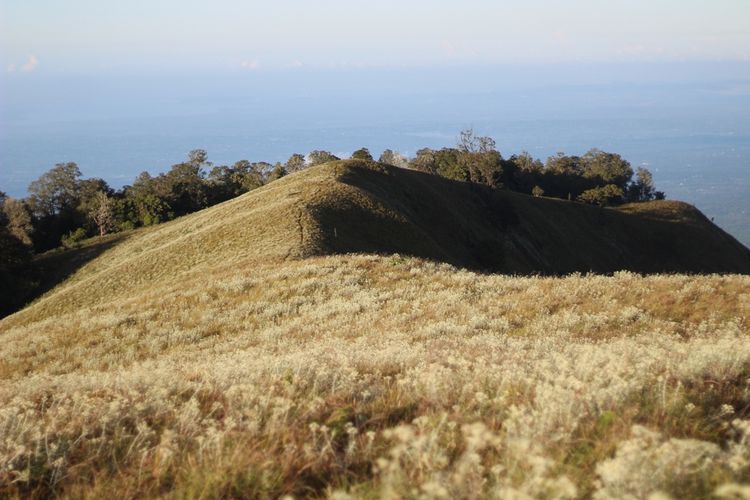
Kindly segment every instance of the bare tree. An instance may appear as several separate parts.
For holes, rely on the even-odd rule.
[[[113,216],[111,202],[105,193],[99,192],[96,197],[96,201],[90,215],[91,218],[98,228],[101,236],[106,235],[108,231],[113,228],[114,218]]]

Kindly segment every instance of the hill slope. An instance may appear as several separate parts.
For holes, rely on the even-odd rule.
[[[612,211],[503,193],[371,164],[341,162],[295,174],[242,197],[167,224],[121,235],[72,253],[47,256],[50,266],[87,258],[72,275],[30,307],[0,321],[0,497],[101,498],[116,490],[121,498],[256,498],[350,496],[357,498],[644,498],[658,490],[676,498],[705,497],[750,477],[750,276],[642,276],[625,272],[611,276],[523,277],[479,273],[412,256],[318,255],[346,251],[408,252],[479,268],[560,271],[590,264],[618,266],[609,250],[624,245],[620,258],[669,236],[694,247],[675,258],[676,265],[707,265],[719,257],[740,269],[746,252],[689,207],[678,203],[638,205]],[[603,232],[592,238],[586,231],[604,224]],[[629,229],[640,235],[640,243],[629,242]]]
[[[316,167],[281,179],[251,193],[169,223],[133,232],[118,240],[22,314],[45,317],[118,297],[128,297],[145,287],[172,284],[197,276],[207,279],[223,269],[311,256],[344,253],[402,253],[445,262],[462,267],[512,274],[633,271],[644,272],[721,272],[750,273],[750,251],[710,222],[698,210],[681,202],[663,201],[606,209],[552,199],[536,198],[369,162],[342,161]],[[55,256],[56,267],[63,257]]]
[[[507,273],[563,274],[577,271],[612,272],[619,270],[646,272],[733,272],[750,273],[750,250],[713,224],[694,207],[676,201],[659,201],[606,209],[554,199],[531,197],[509,191],[495,191],[480,185],[452,181],[418,172],[364,162],[345,162],[332,167],[338,170],[337,181],[348,188],[342,197],[339,190],[310,204],[309,209],[318,223],[318,248],[321,253],[364,252],[401,252],[447,262],[464,267]]]

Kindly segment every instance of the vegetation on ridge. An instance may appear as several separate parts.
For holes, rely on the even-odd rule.
[[[170,170],[157,176],[142,172],[132,185],[115,191],[102,178],[82,179],[78,166],[74,162],[60,163],[29,185],[29,197],[22,199],[8,198],[0,191],[0,282],[6,285],[0,293],[0,315],[21,307],[47,279],[28,265],[33,252],[41,252],[62,245],[67,248],[78,245],[84,238],[156,224],[223,202],[291,173],[339,159],[329,152],[317,150],[306,155],[294,154],[284,163],[250,162],[242,159],[231,166],[211,164],[205,150],[193,150],[185,161],[172,166]],[[461,132],[456,148],[420,149],[412,160],[392,150],[384,150],[379,162],[433,174],[450,179],[475,183],[537,196],[556,197],[604,206],[629,201],[646,201],[664,196],[655,190],[651,174],[643,168],[637,169],[636,179],[629,163],[616,154],[592,150],[581,157],[559,154],[549,158],[545,165],[525,153],[504,159],[491,138],[478,136],[469,130]],[[372,161],[373,157],[366,147],[352,153],[352,159]]]

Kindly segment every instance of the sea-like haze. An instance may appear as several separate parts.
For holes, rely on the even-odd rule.
[[[377,155],[387,147],[412,156],[418,148],[452,146],[460,129],[472,127],[481,134],[493,136],[504,157],[525,150],[542,159],[559,151],[578,155],[593,147],[621,154],[635,166],[645,165],[652,170],[657,186],[671,199],[687,200],[744,243],[750,246],[750,63],[656,64],[622,65],[569,65],[392,69],[377,68],[269,70],[207,74],[203,73],[85,76],[30,74],[4,75],[0,80],[0,189],[13,196],[25,196],[28,183],[58,162],[77,161],[85,177],[103,177],[115,188],[131,182],[140,171],[161,172],[183,159],[190,149],[205,148],[214,164],[229,164],[240,159],[282,161],[294,153],[324,148],[342,156],[364,145]]]

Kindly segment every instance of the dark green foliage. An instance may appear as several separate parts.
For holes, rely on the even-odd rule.
[[[72,248],[76,246],[87,237],[87,231],[83,228],[78,228],[72,231],[62,237],[61,242],[62,246],[66,248]]]
[[[80,196],[80,181],[81,173],[76,163],[69,162],[67,163],[59,163],[30,184],[28,190],[30,194],[29,203],[36,216],[41,217],[51,216],[74,211],[78,204]]]
[[[4,316],[23,306],[25,297],[34,284],[29,275],[26,271],[31,258],[31,251],[29,246],[23,244],[20,240],[10,233],[5,225],[0,225],[0,317]]]
[[[37,250],[45,250],[57,246],[62,235],[79,225],[82,218],[77,209],[80,202],[80,181],[81,173],[75,162],[60,163],[31,183],[28,188],[29,193],[28,202],[35,219],[34,245]]]
[[[624,191],[631,180],[633,175],[633,171],[629,163],[617,154],[604,152],[597,149],[591,149],[580,160],[584,178],[595,180],[598,185],[613,185]]]
[[[363,147],[363,148],[357,150],[353,152],[351,158],[360,160],[373,161],[373,158],[371,154],[368,149]]]
[[[202,163],[189,162],[173,165],[170,171],[157,177],[157,191],[166,201],[173,210],[176,216],[184,215],[199,210],[208,206],[208,191],[205,181],[205,174]]]
[[[583,192],[577,199],[583,203],[594,204],[601,206],[606,206],[621,203],[623,200],[623,190],[618,186],[614,184],[606,184],[608,185],[593,188]]]
[[[308,162],[310,166],[313,166],[326,163],[333,161],[340,159],[339,158],[327,151],[315,150],[308,154]]]
[[[459,161],[459,150],[452,148],[444,148],[440,150],[434,150],[427,148],[417,150],[417,155],[410,164],[411,169],[423,172],[438,175],[449,179],[467,181],[469,180],[469,171]]]
[[[293,173],[302,170],[306,167],[306,163],[304,155],[298,153],[294,153],[286,162],[285,167],[287,173]]]
[[[285,168],[281,163],[277,163],[269,174],[267,179],[269,183],[270,182],[278,179],[288,174]]]
[[[197,149],[189,153],[187,159],[155,177],[146,172],[141,173],[131,185],[114,192],[102,178],[82,179],[76,163],[59,163],[29,185],[29,198],[15,201],[0,193],[0,223],[23,244],[32,243],[37,252],[57,247],[65,236],[65,242],[110,231],[119,231],[160,223],[236,197],[274,180],[307,167],[338,160],[328,151],[314,150],[306,157],[295,153],[284,163],[251,162],[243,159],[230,166],[211,164],[205,150]],[[504,160],[492,138],[477,135],[471,130],[461,131],[456,147],[438,149],[421,148],[411,160],[388,148],[380,156],[380,163],[409,168],[454,180],[481,184],[497,189],[501,188],[536,196],[553,197],[603,205],[665,198],[664,194],[655,190],[651,173],[644,168],[638,168],[635,175],[629,163],[616,154],[593,149],[579,157],[559,153],[547,159],[545,164],[524,152]],[[372,162],[372,156],[366,147],[353,152],[352,158]],[[106,211],[102,211],[102,195],[106,197]],[[103,226],[95,222],[106,220]]]

